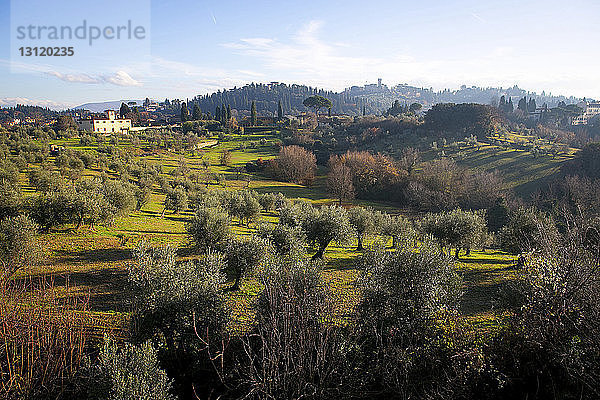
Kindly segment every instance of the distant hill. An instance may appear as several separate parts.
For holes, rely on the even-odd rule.
[[[364,109],[367,114],[381,114],[397,100],[404,103],[418,102],[427,108],[437,103],[466,103],[497,104],[501,96],[512,99],[515,105],[521,97],[533,98],[539,106],[545,103],[550,107],[555,107],[561,100],[570,105],[581,100],[575,97],[555,96],[551,94],[530,92],[515,86],[508,88],[483,88],[474,86],[468,87],[464,85],[458,90],[445,89],[437,92],[429,88],[423,88],[402,84],[390,87],[381,83],[350,87],[341,92],[334,92],[303,85],[273,82],[268,84],[254,83],[231,89],[220,90],[211,94],[195,96],[188,104],[189,110],[195,102],[203,112],[215,113],[216,107],[228,106],[248,115],[252,101],[255,101],[258,113],[264,115],[275,115],[280,100],[285,114],[294,114],[306,110],[302,103],[306,97],[317,94],[329,98],[333,103],[332,112],[354,115],[361,115]]]
[[[136,105],[141,105],[144,100],[121,100],[117,101],[112,101],[91,103],[87,103],[73,108],[74,109],[83,109],[88,110],[92,112],[102,112],[109,109],[115,110],[119,109],[122,103],[136,102]]]
[[[256,103],[257,110],[260,115],[276,116],[279,102],[281,101],[284,113],[291,115],[308,110],[302,105],[305,98],[316,94],[329,98],[333,103],[332,112],[336,114],[362,115],[363,110],[368,114],[382,114],[397,100],[409,104],[415,102],[422,104],[425,110],[436,103],[466,103],[497,104],[500,97],[511,98],[515,106],[522,97],[533,98],[539,107],[544,103],[553,108],[561,101],[572,105],[582,100],[575,97],[555,96],[551,94],[530,92],[515,86],[508,88],[479,87],[475,86],[468,87],[464,85],[459,89],[436,91],[430,88],[417,87],[405,84],[390,86],[381,83],[350,87],[340,92],[335,92],[304,85],[273,82],[268,84],[254,83],[230,89],[224,89],[210,94],[198,95],[188,101],[188,109],[192,110],[194,104],[198,104],[202,112],[214,114],[217,107],[228,106],[237,111],[240,117],[249,115],[252,101]],[[144,100],[121,100],[107,102],[87,103],[74,108],[85,109],[95,112],[101,112],[107,109],[118,110],[122,102],[134,101],[140,106]],[[174,99],[170,101],[171,111],[175,114],[179,114],[179,105],[183,100]]]

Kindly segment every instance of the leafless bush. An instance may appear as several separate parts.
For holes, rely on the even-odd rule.
[[[84,322],[87,310],[87,300],[78,300],[74,298],[61,299],[54,289],[52,282],[36,282],[29,285],[5,282],[0,289],[0,399],[42,399],[63,397],[77,390],[76,380],[85,355],[84,350],[87,340]]]
[[[274,175],[280,179],[285,181],[306,184],[311,184],[315,177],[316,165],[316,157],[310,152],[299,146],[293,145],[289,146],[285,146],[280,150],[278,158],[273,161],[271,168]]]

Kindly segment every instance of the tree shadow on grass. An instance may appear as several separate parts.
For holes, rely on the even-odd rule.
[[[52,287],[56,289],[63,287],[68,289],[69,297],[73,298],[87,299],[88,303],[89,309],[93,311],[128,311],[128,274],[126,270],[119,268],[103,268],[90,271],[71,272],[56,274],[52,273],[38,274],[25,278],[21,278],[15,281],[17,285],[21,284],[25,287],[31,287],[31,282],[37,282],[49,288]]]
[[[516,261],[511,259],[501,259],[481,258],[459,258],[457,261],[464,264],[470,264],[474,263],[479,264],[496,264],[511,265],[516,263]]]
[[[191,214],[187,216],[180,214],[168,214],[170,215],[165,215],[164,218],[171,221],[182,222],[187,223],[185,222],[189,222],[190,218],[193,214]]]
[[[352,270],[357,268],[354,258],[350,259],[346,258],[336,258],[332,259],[326,259],[326,263],[323,268],[325,270]]]
[[[470,286],[465,289],[460,306],[462,314],[469,316],[476,315],[481,313],[488,312],[503,306],[501,299],[501,291],[504,285],[505,284],[500,283],[498,284],[494,284],[479,286]]]
[[[259,187],[253,189],[259,193],[277,193],[279,192],[289,198],[309,198],[314,200],[325,199],[329,198],[324,193],[318,190],[314,187],[297,186],[275,185],[267,185]]]
[[[130,249],[112,247],[114,248],[106,248],[77,251],[58,251],[57,254],[61,261],[71,261],[78,262],[76,261],[97,262],[117,262],[132,259],[132,254]]]

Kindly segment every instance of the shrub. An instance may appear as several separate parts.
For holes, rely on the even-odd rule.
[[[164,370],[160,368],[156,351],[149,342],[136,346],[127,343],[120,349],[114,341],[105,336],[103,347],[100,353],[97,365],[93,367],[91,375],[92,380],[89,386],[89,398],[101,400],[174,400],[177,398],[171,394],[172,385]]]
[[[341,157],[339,161],[348,167],[352,176],[352,186],[358,198],[369,199],[398,200],[407,174],[405,171],[397,169],[393,160],[381,154],[374,155],[367,151],[349,151]]]
[[[471,170],[458,166],[453,160],[446,158],[442,159],[424,163],[422,169],[414,175],[405,190],[405,196],[415,207],[430,211],[449,210],[459,207],[471,209],[490,208],[503,193],[503,183],[498,173],[491,173]]]
[[[435,327],[437,318],[447,310],[456,309],[461,293],[461,280],[454,271],[452,259],[441,251],[438,246],[426,239],[418,248],[402,247],[391,253],[375,248],[360,258],[359,266],[363,271],[361,280],[362,298],[357,308],[356,339],[359,344],[356,370],[358,379],[373,390],[382,391],[384,396],[423,397],[422,389],[435,384],[447,378],[446,368],[450,363],[443,344],[437,345]]]
[[[341,375],[344,365],[341,348],[342,344],[338,331],[330,322],[332,312],[327,295],[323,288],[318,266],[304,260],[300,256],[282,262],[272,258],[259,278],[263,288],[258,298],[256,309],[256,322],[251,332],[243,338],[244,349],[237,375],[242,384],[243,396],[255,398],[331,398],[342,383]]]
[[[520,207],[509,212],[509,221],[500,231],[499,237],[501,246],[503,250],[516,254],[532,250],[539,247],[540,239],[540,230],[548,233],[552,232],[556,236],[556,230],[554,226],[554,222],[549,218],[542,215],[532,208]]]
[[[540,225],[535,254],[529,257],[520,271],[521,277],[512,287],[511,297],[515,304],[515,314],[509,327],[490,349],[491,362],[505,377],[507,384],[501,393],[505,398],[517,396],[547,398],[597,398],[600,394],[598,379],[600,375],[600,302],[597,295],[600,288],[600,281],[598,277],[599,247],[586,247],[586,237],[591,227],[595,230],[593,221],[571,220],[564,236],[557,236],[552,225]]]
[[[29,282],[27,286],[11,281],[0,283],[0,339],[0,398],[10,400],[24,399],[79,398],[80,392],[79,377],[83,367],[88,336],[85,329],[86,319],[89,314],[86,299],[64,298],[64,292],[68,287],[55,288],[51,281]]]

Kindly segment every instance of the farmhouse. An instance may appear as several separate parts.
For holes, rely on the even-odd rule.
[[[132,125],[131,123],[131,119],[118,119],[114,110],[106,110],[103,116],[98,117],[94,116],[89,118],[76,120],[79,129],[90,132],[103,133],[116,133],[129,131]]]
[[[596,102],[590,103],[585,102],[578,105],[585,111],[581,115],[574,117],[572,121],[572,125],[587,125],[589,120],[596,116],[600,113],[600,103]]]

